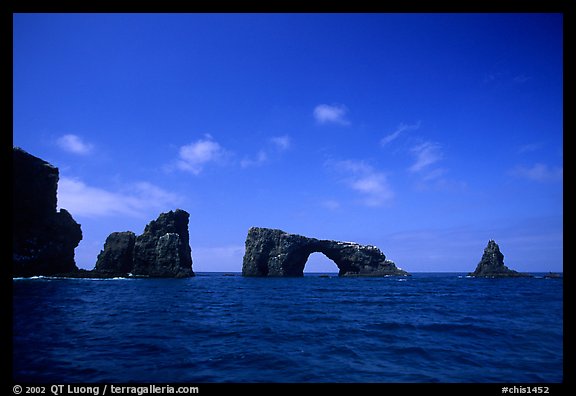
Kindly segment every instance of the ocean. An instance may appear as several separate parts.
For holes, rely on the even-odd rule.
[[[340,278],[335,275],[306,274],[303,278],[245,278],[238,274],[198,273],[196,277],[187,279],[58,279],[42,278],[13,280],[13,378],[14,382],[85,383],[200,383],[211,382],[252,383],[256,382],[309,383],[321,382],[356,383],[470,383],[554,383],[563,381],[563,280],[546,278],[476,279],[457,273],[416,273],[409,277],[365,278]]]

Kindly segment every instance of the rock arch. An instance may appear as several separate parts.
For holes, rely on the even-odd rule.
[[[394,262],[387,260],[384,254],[375,246],[329,240],[323,240],[287,233],[281,230],[256,227],[251,227],[248,233],[242,271],[242,276],[279,277],[301,277],[306,263],[311,253],[320,252],[335,263],[339,269],[339,276],[375,276],[408,275],[407,271],[397,268]]]

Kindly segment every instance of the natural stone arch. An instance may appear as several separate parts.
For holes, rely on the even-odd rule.
[[[340,260],[340,256],[331,251],[321,244],[315,242],[321,241],[303,237],[297,239],[296,243],[292,243],[283,253],[279,253],[272,257],[272,273],[268,270],[267,276],[303,276],[305,266],[311,254],[316,253],[320,253],[334,263],[339,270],[339,275],[346,274],[346,263]]]
[[[334,262],[339,269],[339,276],[372,276],[409,275],[406,271],[397,268],[393,261],[387,260],[384,254],[375,246],[346,242],[309,238],[299,235],[287,233],[281,230],[253,227],[248,233],[242,271],[243,276],[303,277],[303,271],[310,254],[317,252],[321,253]]]

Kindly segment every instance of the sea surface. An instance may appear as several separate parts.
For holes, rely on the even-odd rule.
[[[436,382],[561,382],[563,378],[563,280],[542,278],[478,279],[455,273],[417,273],[410,277],[364,278],[340,278],[335,275],[308,274],[302,278],[244,278],[238,274],[200,273],[189,279],[14,279],[13,284],[13,378],[15,382],[163,383],[242,382],[383,382],[387,383]]]

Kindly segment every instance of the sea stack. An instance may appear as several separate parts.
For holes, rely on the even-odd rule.
[[[99,253],[94,271],[106,275],[121,277],[126,276],[133,271],[134,259],[134,248],[136,239],[136,235],[130,231],[124,232],[113,232],[106,239],[103,250]]]
[[[333,261],[339,269],[339,276],[369,276],[373,277],[397,275],[403,276],[410,275],[405,271],[399,268],[380,251],[377,247],[369,245],[362,245],[352,242],[344,242],[329,240],[322,240],[289,233],[276,229],[253,227],[249,231],[246,240],[242,271],[242,276],[271,277],[301,277],[308,258],[313,252],[320,252]]]
[[[509,268],[504,264],[504,256],[500,251],[498,244],[493,240],[489,240],[482,257],[474,272],[470,273],[469,276],[490,278],[505,277],[531,277],[528,274],[520,273]]]
[[[47,162],[34,156],[19,148],[13,148],[13,206],[12,210],[13,234],[13,277],[48,276],[66,272],[73,272],[78,270],[74,257],[74,251],[82,238],[81,226],[73,218],[69,212],[64,209],[57,210],[57,190],[59,178],[59,169]]]
[[[137,236],[131,231],[111,233],[106,240],[104,247],[98,256],[96,265],[93,271],[86,275],[101,277],[129,276],[175,278],[191,277],[195,275],[192,269],[191,249],[189,245],[189,234],[188,230],[189,212],[179,209],[165,213],[161,213],[157,219],[150,222],[146,227],[142,235]]]
[[[180,209],[160,214],[158,218],[150,222],[146,227],[143,234],[136,238],[134,250],[134,266],[132,272],[135,275],[155,277],[189,277],[194,276],[192,266],[191,249],[189,245],[189,234],[188,229],[189,213]]]

